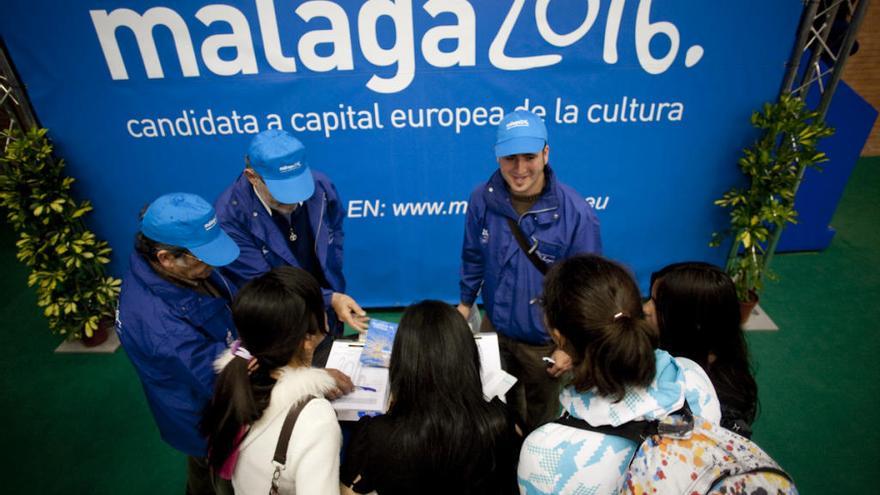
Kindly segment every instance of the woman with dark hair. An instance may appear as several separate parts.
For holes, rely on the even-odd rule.
[[[686,402],[695,414],[715,423],[720,419],[719,405],[708,377],[696,363],[657,349],[657,332],[645,321],[638,287],[628,272],[619,265],[595,255],[579,255],[555,264],[547,274],[544,283],[543,307],[548,329],[556,345],[572,357],[573,363],[571,382],[560,394],[560,402],[566,415],[594,426],[616,426],[633,421],[662,419],[680,410]],[[518,469],[519,488],[523,494],[565,494],[588,493],[596,495],[615,493],[637,445],[628,439],[553,422],[542,426],[528,436],[523,446]]]
[[[403,315],[393,345],[390,366],[391,403],[387,415],[361,419],[347,450],[341,477],[346,493],[413,494],[503,494],[516,492],[515,471],[521,439],[503,404],[497,399],[487,403],[482,393],[479,353],[466,321],[453,307],[438,301],[424,301],[407,308]]]
[[[327,371],[310,367],[314,350],[324,337],[326,327],[323,301],[319,283],[305,271],[290,267],[278,267],[246,284],[239,292],[232,306],[233,318],[241,340],[215,362],[219,374],[215,383],[214,397],[205,412],[202,423],[203,433],[208,437],[209,463],[223,477],[231,477],[235,491],[241,494],[268,493],[274,474],[280,474],[278,485],[281,493],[323,494],[339,492],[338,475],[341,434],[335,413],[325,396],[338,394],[336,381]],[[284,421],[289,411],[304,403],[289,439],[285,469],[275,472],[273,458]]]
[[[685,357],[699,363],[711,379],[721,404],[721,426],[746,437],[751,437],[751,427],[756,415],[758,402],[757,387],[750,366],[746,341],[741,326],[741,315],[734,283],[724,271],[713,265],[697,262],[671,264],[651,276],[651,298],[645,305],[645,311],[660,334],[660,347],[675,356]]]

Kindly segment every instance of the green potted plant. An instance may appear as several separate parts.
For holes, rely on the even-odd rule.
[[[765,277],[773,278],[768,265],[782,230],[787,223],[796,223],[797,216],[794,201],[798,186],[806,167],[821,169],[818,164],[828,160],[826,155],[817,149],[818,141],[834,133],[819,117],[817,113],[808,110],[800,98],[785,93],[775,104],[765,104],[761,112],[754,112],[751,117],[751,124],[762,131],[761,137],[752,145],[746,149],[737,164],[749,182],[745,187],[733,187],[714,203],[729,210],[730,224],[726,230],[714,233],[710,245],[718,247],[728,236],[733,238],[726,268],[736,285],[738,296],[743,306],[744,321],[757,302]]]
[[[24,133],[12,131],[4,135],[9,141],[0,164],[0,203],[7,211],[7,219],[19,236],[17,258],[32,269],[27,284],[36,287],[39,305],[43,310],[52,331],[65,336],[69,340],[83,339],[84,343],[96,345],[103,341],[111,327],[121,280],[106,275],[105,269],[111,250],[105,241],[100,240],[84,225],[83,216],[93,209],[89,201],[78,201],[70,194],[74,179],[64,175],[64,161],[53,157],[53,147],[46,135],[47,129],[34,128]]]

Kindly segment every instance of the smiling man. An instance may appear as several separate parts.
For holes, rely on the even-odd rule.
[[[545,124],[537,115],[527,111],[515,111],[505,116],[498,126],[495,153],[499,168],[486,183],[479,185],[471,194],[467,215],[462,255],[459,310],[465,317],[469,315],[480,292],[488,316],[483,320],[484,330],[497,331],[503,367],[519,380],[508,396],[508,402],[516,406],[529,431],[555,418],[558,412],[559,377],[571,368],[571,360],[562,350],[555,349],[544,325],[540,299],[543,275],[551,264],[579,253],[601,253],[599,225],[592,209],[574,189],[559,182],[549,164],[550,149]],[[544,357],[550,357],[552,362],[545,365]]]

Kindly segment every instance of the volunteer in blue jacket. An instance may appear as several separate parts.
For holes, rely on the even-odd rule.
[[[341,321],[362,332],[368,327],[366,313],[345,291],[345,279],[343,273],[343,221],[346,211],[333,184],[328,177],[307,165],[304,144],[283,130],[267,130],[255,136],[248,149],[247,167],[231,186],[221,194],[215,203],[221,224],[241,249],[241,256],[223,270],[236,282],[241,284],[278,266],[287,265],[301,268],[312,274],[321,284],[326,308],[332,308],[328,320],[332,336],[338,336],[342,329]],[[328,338],[316,354],[315,362],[325,359],[332,338]]]
[[[211,477],[206,460],[206,441],[199,433],[198,426],[202,412],[213,392],[214,377],[213,362],[237,337],[229,305],[236,290],[232,282],[220,275],[213,267],[227,265],[239,255],[239,247],[222,231],[211,204],[195,194],[173,193],[162,196],[149,205],[143,215],[128,273],[124,277],[118,306],[117,333],[141,380],[147,400],[163,440],[188,456],[187,493],[231,493],[231,486]]]
[[[506,115],[498,125],[495,153],[499,167],[486,183],[479,185],[470,196],[463,244],[459,310],[465,317],[469,316],[480,292],[488,318],[484,319],[484,328],[497,330],[503,367],[519,380],[508,395],[509,403],[514,404],[522,416],[529,431],[556,417],[558,412],[559,377],[571,368],[571,359],[564,351],[555,348],[545,327],[539,302],[544,272],[556,261],[581,253],[601,253],[599,224],[591,208],[577,191],[560,182],[548,164],[550,151],[545,124],[536,114],[520,110]],[[553,361],[546,365],[543,357],[550,357]]]

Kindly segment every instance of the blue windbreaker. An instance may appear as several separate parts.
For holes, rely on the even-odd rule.
[[[236,290],[233,284],[214,270],[210,279],[225,297],[215,298],[174,284],[160,277],[136,251],[131,255],[129,272],[124,277],[120,295],[116,329],[122,344],[141,380],[147,400],[163,439],[173,447],[189,455],[200,457],[206,456],[206,440],[199,434],[198,425],[204,408],[212,396],[215,375],[212,363],[237,336],[229,304]]]
[[[240,255],[235,261],[221,269],[226,274],[239,286],[277,266],[289,266],[300,267],[290,249],[286,239],[277,226],[245,176],[241,174],[237,180],[219,196],[215,203],[218,218],[223,229],[240,247]],[[309,220],[315,240],[315,252],[326,279],[332,290],[323,289],[325,307],[330,308],[332,292],[345,292],[345,280],[343,274],[343,223],[345,209],[332,182],[323,174],[312,169],[315,182],[315,192],[306,202],[308,208]]]
[[[537,255],[548,264],[581,253],[601,254],[599,223],[590,205],[572,188],[558,181],[548,165],[545,170],[547,185],[543,194],[529,211],[521,216],[516,213],[510,201],[510,195],[500,171],[496,170],[487,183],[479,185],[471,194],[468,207],[463,245],[460,287],[460,302],[469,305],[473,304],[481,290],[487,315],[498,332],[517,340],[533,344],[546,344],[550,338],[543,324],[543,316],[537,300],[542,290],[543,275],[534,266],[519,246],[505,219],[510,218],[518,222],[521,230],[532,243],[537,242]]]

